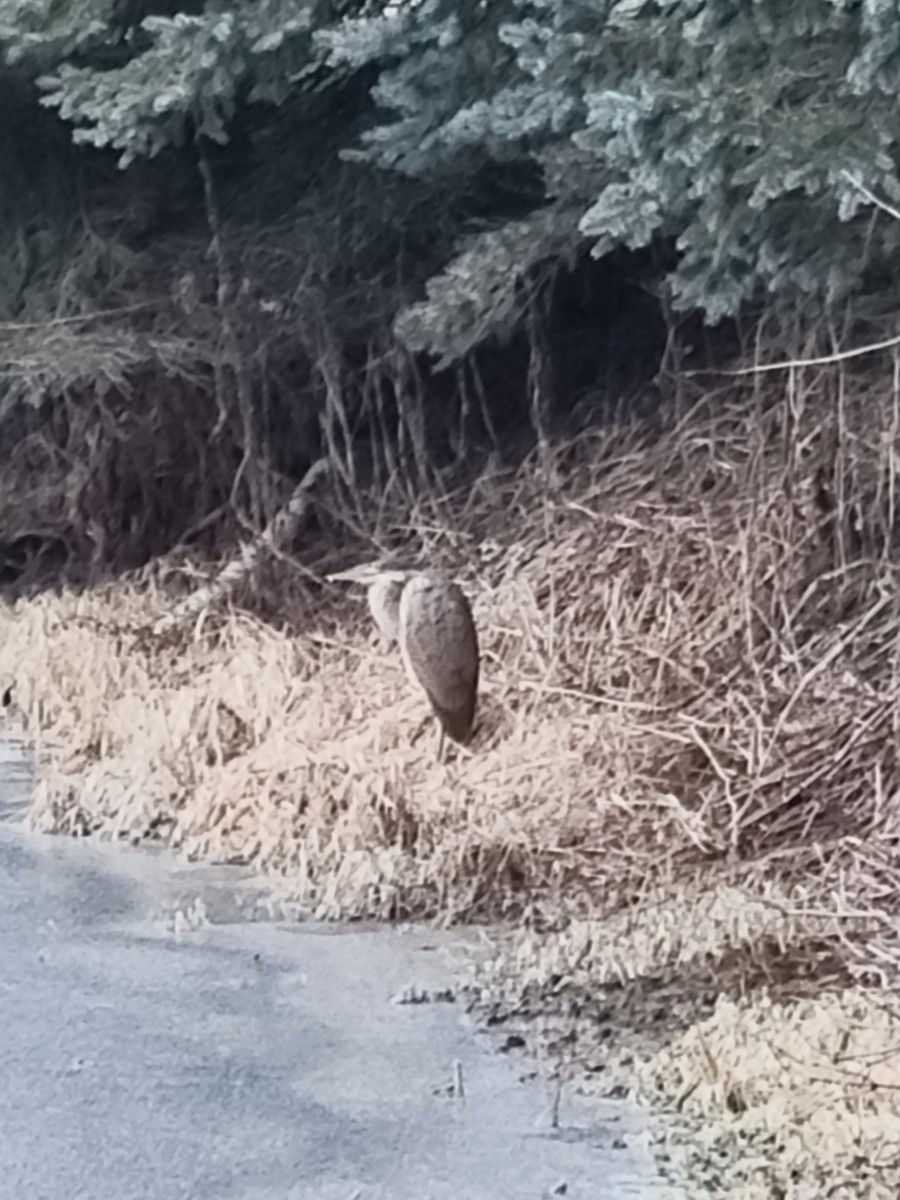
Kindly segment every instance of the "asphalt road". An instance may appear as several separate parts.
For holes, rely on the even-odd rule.
[[[5,1200],[481,1200],[538,1200],[556,1195],[571,1200],[617,1200],[664,1195],[640,1135],[640,1115],[612,1105],[605,1114],[564,1099],[558,1129],[551,1124],[549,1090],[537,1081],[521,1082],[527,1063],[498,1053],[496,1042],[469,1028],[459,1003],[396,1004],[391,998],[411,983],[433,988],[452,981],[447,939],[423,931],[363,930],[235,919],[241,890],[230,873],[178,864],[165,856],[26,833],[21,818],[28,773],[12,748],[0,746],[0,1196]],[[452,1094],[460,1070],[465,1095]]]

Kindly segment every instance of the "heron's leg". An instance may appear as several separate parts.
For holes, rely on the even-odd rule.
[[[430,722],[428,717],[423,717],[417,725],[410,736],[410,745],[414,746],[418,744],[420,740],[426,733]]]
[[[439,740],[438,745],[437,760],[440,765],[444,760],[445,740],[446,742],[443,726],[439,725]]]

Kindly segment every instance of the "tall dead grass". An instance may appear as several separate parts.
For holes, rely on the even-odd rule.
[[[643,1059],[658,1088],[679,1103],[691,1094],[703,1120],[728,1109],[727,1077],[741,1093],[741,1120],[770,1147],[778,1105],[798,1129],[810,1113],[784,1080],[749,1086],[744,1061],[773,1040],[770,1017],[783,1004],[780,1029],[817,1037],[804,1003],[825,988],[820,1013],[857,1013],[871,1002],[859,986],[891,982],[900,962],[898,471],[900,396],[889,372],[849,379],[836,370],[791,375],[786,386],[707,395],[662,431],[598,432],[536,457],[515,475],[485,477],[456,505],[416,513],[413,551],[462,555],[484,651],[482,712],[474,746],[439,766],[423,699],[404,677],[398,658],[373,644],[363,603],[325,587],[308,591],[306,626],[290,634],[242,610],[217,611],[154,635],[173,601],[163,587],[133,580],[83,594],[46,595],[0,609],[0,681],[12,681],[20,719],[46,755],[32,816],[44,829],[163,840],[196,856],[250,863],[271,874],[273,884],[321,915],[522,920],[522,932],[505,957],[517,985],[615,991],[623,1024],[640,1022],[638,983],[670,998],[674,1025]],[[828,1158],[821,1146],[792,1159],[784,1140],[781,1179],[747,1195],[782,1195],[792,1172]],[[834,1120],[855,1121],[848,1145],[865,1141],[865,1121],[836,1083],[828,1094]],[[714,1013],[684,1000],[689,991],[721,998]],[[737,1066],[721,1047],[730,1027],[744,1057]],[[868,1083],[868,1104],[891,1094],[881,1077]],[[717,1037],[718,1082],[704,1083]],[[898,1020],[883,1021],[883,1055]]]
[[[38,824],[64,832],[102,831],[131,838],[160,837],[192,854],[248,862],[282,877],[295,896],[325,914],[440,915],[453,920],[530,913],[611,912],[663,878],[675,880],[718,865],[779,879],[799,908],[833,917],[834,934],[893,964],[897,952],[884,904],[897,885],[897,790],[898,598],[895,560],[898,400],[873,382],[833,377],[784,394],[709,397],[663,435],[596,434],[532,462],[511,479],[482,481],[457,514],[456,544],[468,538],[467,580],[481,632],[485,662],[481,723],[473,752],[437,765],[422,698],[404,679],[399,661],[371,644],[363,603],[323,589],[310,603],[308,627],[292,637],[242,611],[219,612],[160,637],[149,632],[171,604],[163,588],[127,582],[84,594],[47,595],[3,609],[0,679],[16,681],[15,697],[28,731],[51,751],[33,810]]]

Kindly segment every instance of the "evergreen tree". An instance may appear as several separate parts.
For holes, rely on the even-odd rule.
[[[637,248],[665,238],[678,254],[670,280],[676,306],[703,308],[711,321],[737,312],[742,304],[770,293],[811,295],[830,303],[862,284],[867,268],[892,258],[898,234],[888,217],[874,218],[854,180],[895,203],[898,198],[896,96],[900,79],[900,8],[895,0],[690,0],[492,0],[491,4],[425,0],[369,21],[347,19],[338,29],[317,35],[330,49],[330,62],[358,66],[369,57],[383,65],[374,95],[383,118],[364,138],[359,153],[387,167],[426,175],[488,155],[505,163],[518,158],[536,162],[544,173],[543,205],[504,240],[493,230],[466,244],[462,258],[431,286],[429,301],[400,323],[422,341],[444,349],[460,344],[458,325],[464,309],[483,335],[498,313],[497,278],[512,288],[543,255],[560,253],[559,240],[602,256],[618,244]],[[519,246],[518,273],[503,264],[512,240]]]
[[[401,315],[397,328],[410,343],[457,357],[481,339],[522,319],[522,290],[537,263],[661,242],[675,251],[669,282],[676,306],[702,308],[713,321],[770,292],[835,302],[863,283],[870,267],[892,262],[899,231],[888,217],[874,213],[857,183],[893,203],[900,201],[894,96],[900,83],[900,4],[893,0],[589,0],[270,0],[173,4],[115,0],[0,0],[0,40],[8,62],[39,77],[45,103],[74,125],[76,140],[117,150],[123,165],[199,134],[223,142],[240,123],[247,104],[286,105],[356,79],[371,89],[372,117],[360,140],[353,120],[346,123],[345,154],[444,188],[449,178],[479,180],[488,168],[529,183],[523,198],[480,207],[446,271],[432,281],[425,298]]]

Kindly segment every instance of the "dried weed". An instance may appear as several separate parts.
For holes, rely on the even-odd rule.
[[[789,1176],[795,1152],[834,1171],[871,1138],[867,1104],[885,1112],[884,1137],[895,1140],[893,1096],[881,1079],[847,1117],[853,1089],[825,1031],[843,1023],[845,1055],[859,1062],[868,1028],[885,1056],[896,1041],[893,1017],[873,1026],[861,983],[893,979],[900,959],[896,917],[900,892],[898,762],[897,396],[882,380],[792,379],[789,394],[709,396],[662,434],[598,433],[472,488],[446,540],[470,548],[464,572],[483,639],[483,711],[473,750],[437,765],[423,698],[405,680],[399,660],[372,645],[362,604],[323,591],[304,632],[288,636],[243,611],[217,612],[159,638],[150,632],[171,604],[163,590],[126,582],[85,595],[45,595],[0,611],[0,680],[15,679],[18,712],[50,759],[32,810],[44,829],[162,838],[193,855],[252,863],[321,915],[522,920],[527,930],[505,961],[517,964],[517,988],[557,981],[637,999],[633,983],[672,986],[680,979],[721,999],[677,1022],[644,1054],[659,1093],[691,1092],[698,1113],[728,1112],[734,1096],[755,1136],[776,1137]],[[825,1110],[857,1132],[828,1142]],[[440,549],[442,534],[421,522],[421,546]],[[821,1075],[831,1103],[809,1107]],[[807,999],[811,985],[830,989],[820,1001]],[[347,622],[334,632],[336,605]]]

